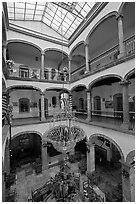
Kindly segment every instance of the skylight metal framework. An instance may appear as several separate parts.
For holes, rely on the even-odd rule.
[[[87,15],[95,4],[94,2],[42,2],[7,2],[7,4],[9,20],[20,21],[18,20],[25,21],[38,21],[42,22],[47,25],[61,35],[67,39],[69,39],[71,35],[72,35],[79,25],[85,19]],[[61,27],[63,27],[63,31],[62,33]]]

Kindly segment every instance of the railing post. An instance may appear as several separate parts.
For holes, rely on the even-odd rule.
[[[44,103],[44,98],[45,94],[43,93],[39,94],[41,95],[41,121],[45,121],[45,116]]]
[[[86,72],[84,73],[88,73],[89,71],[89,41],[87,39],[84,44],[85,46],[85,52],[86,66]]]
[[[125,54],[125,47],[124,40],[123,25],[123,15],[121,14],[117,16],[118,26],[118,30],[119,44],[119,49],[120,53],[118,57],[119,58],[123,57]]]
[[[122,127],[127,130],[129,130],[129,100],[128,87],[130,83],[130,81],[124,80],[123,81],[119,83],[122,85],[123,91],[123,122]]]
[[[44,60],[45,52],[43,51],[41,51],[41,79],[44,79]]]

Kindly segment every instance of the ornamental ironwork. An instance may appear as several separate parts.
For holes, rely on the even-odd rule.
[[[53,128],[46,134],[46,139],[47,141],[52,143],[54,147],[55,148],[59,151],[63,153],[64,152],[68,152],[75,147],[76,143],[81,140],[85,138],[85,135],[84,131],[80,128],[76,126],[74,126],[70,127],[65,125],[61,125]]]

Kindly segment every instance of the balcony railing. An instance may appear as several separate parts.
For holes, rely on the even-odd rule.
[[[32,79],[37,80],[42,79],[46,81],[65,81],[67,82],[69,78],[69,74],[68,73],[64,74],[64,73],[55,69],[52,69],[52,67],[49,71],[47,68],[44,72],[44,77],[41,77],[41,69],[28,67],[26,68],[25,66],[23,69],[23,66],[20,70],[19,66],[20,68],[20,65],[16,63],[15,64],[13,67],[12,71],[10,71],[9,76],[11,77],[15,77],[23,79]]]
[[[124,41],[125,47],[125,52],[126,56],[131,54],[134,53],[135,53],[135,35],[131,37]]]
[[[105,67],[104,66],[108,65],[112,63],[116,60],[118,59],[119,51],[119,45],[117,45],[115,46],[101,54],[89,61],[90,72],[94,72],[95,71],[100,70]],[[131,54],[135,53],[135,35],[134,35],[124,41],[125,47],[125,56],[131,55]],[[83,77],[85,68],[85,63],[84,65],[78,68],[76,69],[78,70],[73,71],[72,76],[72,81],[74,81]]]
[[[94,70],[102,68],[103,66],[110,63],[114,61],[118,58],[119,50],[119,46],[117,45],[112,48],[106,51],[100,55],[96,57],[89,62],[90,70],[90,71],[94,71]]]

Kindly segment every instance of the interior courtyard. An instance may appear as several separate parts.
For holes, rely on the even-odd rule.
[[[91,2],[2,2],[2,202],[135,202],[135,2]]]

